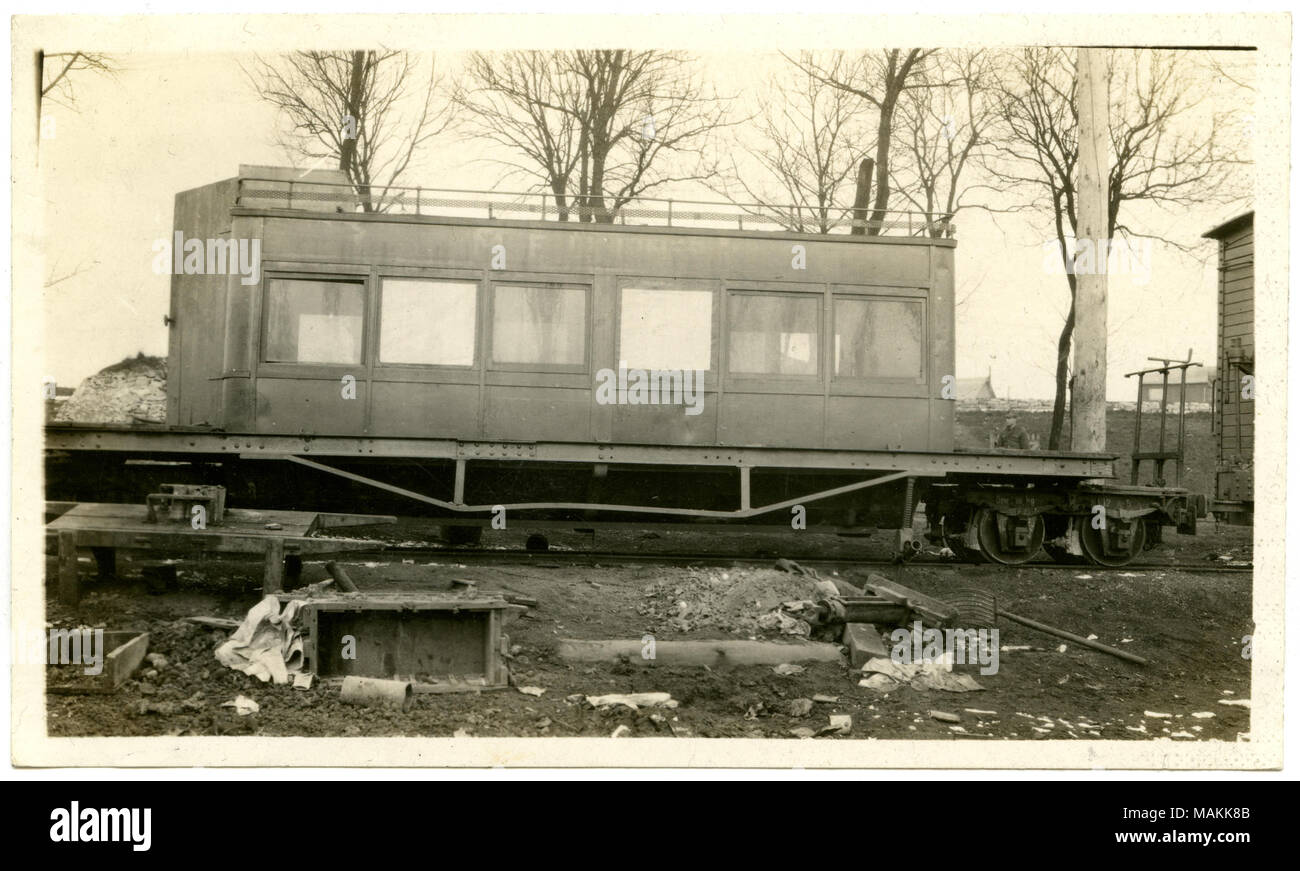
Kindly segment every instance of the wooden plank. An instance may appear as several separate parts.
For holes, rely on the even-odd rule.
[[[80,591],[77,558],[77,532],[73,530],[63,530],[58,533],[58,596],[61,603],[68,606],[78,606],[80,598]]]
[[[270,539],[267,543],[264,571],[263,594],[270,594],[279,593],[283,587],[284,551],[284,539]]]
[[[143,660],[148,650],[149,633],[141,633],[113,650],[105,657],[104,668],[105,681],[109,687],[116,689],[127,680]]]
[[[398,521],[396,516],[384,515],[369,515],[326,513],[318,513],[314,525],[314,529],[323,530],[364,526],[394,524]]]

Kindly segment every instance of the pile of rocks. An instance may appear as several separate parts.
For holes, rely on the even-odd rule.
[[[166,418],[166,359],[141,353],[104,369],[83,381],[69,399],[59,404],[55,419],[68,422],[124,424],[145,423],[164,423]]]

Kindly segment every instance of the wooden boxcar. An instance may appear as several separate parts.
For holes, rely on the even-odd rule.
[[[1207,232],[1204,237],[1218,241],[1218,354],[1213,426],[1216,440],[1216,469],[1213,511],[1218,518],[1232,523],[1251,524],[1253,517],[1254,367],[1254,300],[1253,211],[1233,219]]]

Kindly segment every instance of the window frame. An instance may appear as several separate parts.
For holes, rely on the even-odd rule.
[[[722,369],[726,384],[740,392],[792,392],[822,393],[826,368],[826,347],[825,334],[826,300],[825,285],[800,289],[790,288],[770,289],[728,284],[725,295],[726,310],[723,314]],[[730,368],[733,301],[738,297],[755,297],[764,298],[781,297],[813,300],[817,306],[815,320],[818,343],[815,372],[807,374],[783,373],[735,373]]]
[[[719,371],[721,354],[720,341],[721,332],[720,323],[719,282],[711,279],[671,279],[644,277],[624,277],[616,283],[615,316],[613,336],[615,368],[624,359],[622,338],[624,292],[628,290],[709,293],[711,301],[709,323],[709,365],[705,370],[708,383],[712,383]]]
[[[400,373],[444,370],[449,373],[478,371],[483,358],[483,341],[484,283],[481,274],[448,275],[423,273],[415,274],[404,272],[400,273],[384,270],[377,273],[375,293],[375,332],[373,364],[376,372]],[[474,316],[474,333],[472,345],[472,361],[468,364],[390,362],[382,360],[384,301],[384,281],[439,282],[453,284],[469,284],[475,287]]]
[[[591,283],[571,280],[559,281],[522,277],[489,281],[483,327],[484,337],[483,361],[487,371],[523,373],[566,373],[585,374],[590,371],[592,355],[592,340],[593,296]],[[497,287],[515,287],[581,290],[583,294],[584,306],[584,318],[582,330],[583,344],[583,359],[581,363],[534,363],[503,362],[494,360],[496,292]]]
[[[327,270],[317,271],[297,269],[272,269],[264,266],[262,280],[258,295],[257,334],[257,350],[255,362],[259,373],[277,376],[310,376],[325,372],[354,374],[368,369],[371,346],[370,332],[371,324],[370,311],[372,295],[369,267],[333,267]],[[358,285],[362,290],[361,329],[361,343],[359,359],[355,362],[320,362],[274,361],[266,359],[269,351],[270,301],[271,284],[275,281],[304,281]]]
[[[921,308],[920,375],[916,377],[904,376],[850,376],[837,374],[835,370],[835,347],[828,348],[828,370],[832,386],[841,388],[848,392],[856,392],[854,388],[886,388],[923,391],[930,379],[930,311],[928,294],[923,291],[910,294],[904,293],[854,292],[836,288],[830,295],[830,308],[828,321],[832,346],[836,332],[836,303],[841,300],[851,301],[919,304]]]

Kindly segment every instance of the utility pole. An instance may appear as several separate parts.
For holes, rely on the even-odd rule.
[[[1079,48],[1075,97],[1078,119],[1078,224],[1076,236],[1076,308],[1071,446],[1074,451],[1104,451],[1106,447],[1107,308],[1107,259],[1109,250],[1108,197],[1109,161],[1108,84],[1105,49]]]

